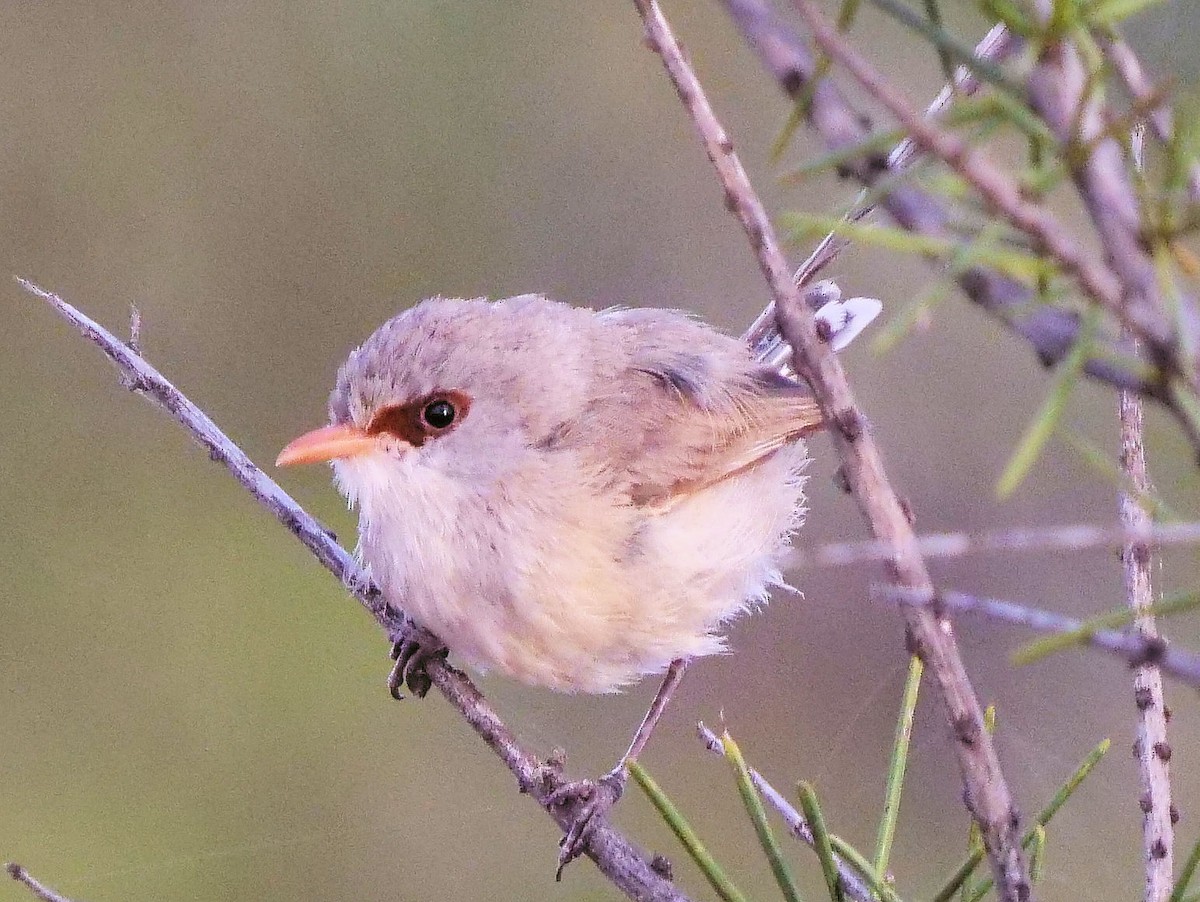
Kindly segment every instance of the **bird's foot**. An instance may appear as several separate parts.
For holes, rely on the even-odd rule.
[[[400,689],[405,685],[416,698],[424,698],[433,684],[426,668],[431,661],[446,657],[449,650],[431,635],[419,629],[413,629],[394,643],[391,650],[391,656],[395,663],[389,675],[387,683],[391,695],[398,700],[404,699]]]
[[[548,805],[558,807],[578,802],[583,803],[570,826],[560,842],[556,880],[560,881],[565,867],[585,852],[592,831],[599,820],[609,812],[621,797],[628,779],[628,772],[623,761],[612,771],[597,780],[587,779],[565,783],[552,792],[547,800]]]

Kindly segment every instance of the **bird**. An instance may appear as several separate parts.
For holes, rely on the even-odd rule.
[[[497,300],[433,297],[389,319],[349,355],[339,371],[328,404],[328,423],[286,445],[276,464],[331,463],[336,487],[359,513],[358,558],[386,598],[441,643],[439,649],[398,647],[390,687],[420,685],[423,655],[448,651],[474,669],[564,693],[611,694],[647,676],[667,673],[655,703],[619,766],[599,781],[579,781],[556,793],[555,804],[581,795],[593,799],[563,841],[559,868],[582,852],[592,820],[619,799],[629,761],[639,753],[688,661],[727,651],[723,628],[736,616],[763,604],[773,588],[784,585],[780,562],[803,519],[807,437],[822,427],[822,414],[807,385],[756,358],[747,344],[679,311],[645,307],[590,309],[527,294]]]

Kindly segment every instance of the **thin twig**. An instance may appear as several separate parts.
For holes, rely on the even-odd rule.
[[[1133,668],[1134,701],[1138,712],[1134,749],[1138,764],[1140,789],[1139,805],[1143,814],[1143,846],[1145,875],[1144,902],[1167,902],[1173,890],[1174,831],[1171,819],[1171,788],[1168,756],[1161,753],[1167,748],[1166,711],[1162,673],[1157,663],[1147,662]],[[1140,500],[1153,491],[1148,472],[1145,449],[1143,412],[1140,400],[1134,393],[1119,392],[1118,408],[1121,436],[1120,466],[1130,489],[1119,494],[1119,510],[1122,523],[1134,530],[1144,530],[1152,519]],[[1121,550],[1127,604],[1136,614],[1131,628],[1146,640],[1159,641],[1159,633],[1152,608],[1151,549],[1144,543],[1132,539]],[[1145,126],[1140,122],[1130,137],[1135,171],[1143,172]]]
[[[126,383],[170,414],[206,449],[213,460],[224,465],[249,493],[293,534],[347,587],[394,641],[409,628],[402,614],[389,606],[350,555],[338,545],[329,532],[268,477],[205,414],[132,348],[60,297],[20,277],[16,281],[29,292],[47,302],[115,364]],[[550,808],[546,799],[564,782],[562,776],[525,750],[466,675],[436,657],[426,666],[432,682],[516,778],[520,790],[531,795],[564,830],[572,824],[584,800]],[[650,867],[649,858],[609,824],[603,821],[592,831],[587,852],[604,875],[631,899],[686,902],[687,897]]]
[[[1087,625],[1075,619],[1013,601],[976,596],[956,591],[917,592],[893,585],[872,586],[872,596],[908,608],[929,609],[948,614],[973,614],[1026,627],[1038,632],[1056,634],[1078,634],[1080,642],[1115,654],[1136,667],[1153,661],[1165,672],[1190,685],[1200,687],[1200,655],[1190,651],[1170,648],[1162,638],[1150,638],[1134,632],[1103,629],[1088,629]]]
[[[892,569],[899,582],[911,589],[932,592],[932,582],[917,549],[905,509],[886,477],[878,447],[865,427],[844,371],[827,341],[820,336],[812,309],[805,305],[766,213],[689,63],[655,0],[634,0],[644,22],[649,44],[658,54],[713,163],[725,193],[727,204],[746,232],[776,305],[780,332],[793,349],[795,369],[808,380],[830,427],[846,479],[876,537],[893,542],[896,552]],[[1020,845],[1019,814],[1000,767],[994,744],[983,728],[983,712],[963,664],[950,624],[921,607],[906,610],[907,631],[915,651],[922,655],[942,693],[963,778],[965,803],[979,825],[993,868],[1000,898],[1006,902],[1025,902],[1031,889]]]
[[[43,884],[31,875],[19,864],[12,862],[5,866],[10,877],[26,886],[36,898],[45,902],[73,902],[71,900]]]
[[[748,768],[750,778],[756,789],[781,816],[788,827],[790,833],[815,851],[815,838],[805,818],[754,768]],[[835,851],[834,858],[842,885],[848,897],[859,902],[871,902],[874,898],[872,891],[856,869],[844,858]],[[726,753],[724,745],[719,737],[700,722],[697,726],[698,734],[708,750],[724,757]]]
[[[1092,549],[1119,549],[1130,541],[1151,548],[1200,544],[1200,522],[1157,523],[1147,522],[1111,525],[1077,524],[1042,527],[1022,527],[973,533],[961,532],[917,535],[916,544],[925,558],[954,558],[975,554],[1002,552],[1021,552],[1082,551]],[[829,543],[809,549],[800,548],[792,551],[787,560],[788,568],[838,567],[887,560],[895,553],[891,545],[879,540]]]

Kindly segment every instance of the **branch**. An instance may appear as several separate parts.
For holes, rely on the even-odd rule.
[[[955,558],[977,553],[1010,552],[1080,551],[1101,548],[1119,549],[1130,542],[1147,548],[1200,544],[1200,522],[1154,524],[1147,518],[1142,522],[1111,525],[1078,524],[1032,528],[1017,528],[974,533],[960,532],[920,535],[916,537],[917,546],[925,558]],[[787,567],[792,568],[834,567],[888,560],[894,553],[892,545],[880,540],[830,543],[806,550],[797,548],[788,556]]]
[[[1151,339],[1136,323],[1159,321],[1166,313],[1162,281],[1147,246],[1139,202],[1127,169],[1124,150],[1109,130],[1104,109],[1077,46],[1060,35],[1044,42],[1037,63],[1028,79],[1028,101],[1063,145],[1074,150],[1063,156],[1105,251],[1105,255],[1121,284],[1118,304],[1126,313],[1118,318],[1138,339],[1146,342],[1151,358],[1195,388],[1196,374],[1193,360],[1181,358],[1179,348],[1173,348],[1176,330],[1183,347],[1195,350],[1200,322],[1193,299],[1178,291],[1172,301],[1177,310],[1173,327],[1165,333],[1166,344]],[[1034,11],[1045,26],[1056,15],[1053,0],[1033,0]]]
[[[25,290],[49,303],[117,366],[124,383],[169,413],[206,449],[213,460],[224,465],[244,488],[312,552],[318,561],[347,586],[393,641],[409,628],[402,614],[389,606],[350,555],[336,543],[331,534],[264,473],[212,421],[136,351],[60,297],[22,278],[16,279]],[[437,658],[426,666],[433,683],[490,749],[501,759],[515,777],[520,791],[530,794],[564,831],[572,824],[583,800],[551,808],[546,800],[563,782],[562,776],[525,750],[466,675]],[[651,868],[646,856],[607,822],[597,823],[586,851],[603,874],[631,899],[665,902],[687,902],[687,897]]]
[[[1147,119],[1158,141],[1164,144],[1170,144],[1174,138],[1173,116],[1169,108],[1156,99],[1159,95],[1142,68],[1141,64],[1131,47],[1122,39],[1114,35],[1097,35],[1097,40],[1102,51],[1124,83],[1133,99],[1144,106],[1153,105],[1148,111]],[[1192,204],[1200,204],[1200,162],[1193,162],[1188,171],[1188,190]]]
[[[1144,902],[1167,902],[1173,891],[1173,862],[1174,840],[1169,762],[1159,751],[1168,747],[1166,709],[1161,667],[1149,661],[1134,668],[1133,678],[1134,698],[1138,713],[1134,751],[1138,764],[1140,790],[1139,804],[1143,815],[1143,844],[1145,875]],[[1145,455],[1143,409],[1137,396],[1127,392],[1120,392],[1118,406],[1121,435],[1120,465],[1131,490],[1120,492],[1119,505],[1122,523],[1132,531],[1144,531],[1150,526],[1150,517],[1140,500],[1152,492]],[[1161,641],[1152,607],[1151,552],[1148,544],[1133,537],[1122,548],[1122,562],[1127,604],[1136,614],[1131,628],[1146,641]],[[1143,130],[1139,128],[1134,133],[1135,165],[1141,170]]]
[[[8,874],[15,880],[25,885],[35,897],[43,902],[72,902],[68,899],[40,882],[30,874],[19,864],[12,862],[5,865]]]
[[[808,101],[808,122],[832,152],[861,146],[870,136],[863,117],[853,108],[829,79],[813,80],[817,73],[813,58],[799,37],[787,27],[763,0],[722,0],[730,15],[767,70],[794,101]],[[956,283],[973,301],[1030,344],[1042,362],[1049,365],[1063,361],[1081,336],[1081,318],[1076,312],[1041,303],[1032,289],[1013,278],[983,266],[971,265],[956,275]],[[1161,403],[1176,417],[1195,449],[1200,453],[1200,423],[1193,422],[1187,410],[1155,374],[1138,374],[1118,361],[1137,355],[1134,347],[1118,338],[1095,338],[1082,368],[1088,376],[1117,388],[1127,388]],[[953,237],[948,225],[948,215],[938,199],[913,184],[899,180],[880,198],[880,204],[899,226],[914,233],[940,239]],[[870,188],[897,175],[895,170],[870,153],[845,161],[841,171]],[[1119,307],[1119,297],[1108,292],[1115,284],[1112,275],[1094,274],[1109,301]],[[1170,335],[1164,323],[1154,322],[1147,328],[1162,338]],[[929,137],[930,124],[913,113],[921,133]],[[999,200],[1008,189],[996,191]],[[1158,349],[1171,348],[1169,340]],[[1090,274],[1094,265],[1084,263]]]
[[[927,609],[940,613],[973,614],[1008,623],[1024,626],[1039,632],[1057,634],[1077,634],[1078,641],[1114,654],[1136,667],[1152,663],[1171,675],[1192,686],[1200,687],[1200,655],[1190,651],[1169,648],[1164,639],[1119,630],[1095,629],[1078,620],[1013,601],[982,597],[954,591],[920,592],[892,585],[872,587],[872,595],[906,608]]]
[[[776,306],[780,332],[793,349],[795,367],[809,382],[826,418],[851,489],[876,536],[892,543],[896,551],[892,569],[897,579],[908,588],[932,592],[932,585],[904,510],[883,469],[880,453],[865,425],[843,370],[827,341],[820,337],[813,313],[803,301],[763,207],[665,18],[654,0],[635,0],[651,46],[661,57],[666,71],[697,129],[725,192],[727,204],[746,232]],[[1020,840],[1019,816],[1000,766],[992,739],[984,728],[982,709],[966,672],[949,624],[924,608],[909,608],[905,615],[912,643],[934,676],[944,700],[963,779],[965,803],[977,822],[992,865],[1000,898],[1008,902],[1025,902],[1031,891]]]
[[[807,821],[756,769],[748,768],[751,780],[758,791],[782,817],[792,835],[815,850],[815,838]],[[835,851],[833,858],[837,868],[842,888],[846,896],[858,902],[875,902],[873,891],[863,880],[858,870],[840,854]],[[725,755],[724,746],[720,738],[702,723],[697,723],[697,732],[707,749],[721,756]]]

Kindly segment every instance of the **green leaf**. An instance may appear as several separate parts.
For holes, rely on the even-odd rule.
[[[1197,867],[1200,862],[1200,840],[1193,847],[1181,871],[1168,902],[1181,902]]]
[[[790,240],[796,242],[808,241],[831,232],[864,244],[901,253],[941,258],[968,254],[971,261],[1000,271],[1015,278],[1031,282],[1040,274],[1053,274],[1053,264],[1034,255],[993,245],[979,240],[964,242],[953,239],[911,233],[901,228],[852,222],[826,215],[813,215],[790,212],[781,215],[780,220]]]
[[[944,51],[956,62],[965,66],[978,78],[1016,97],[1024,97],[1024,87],[1009,79],[1000,67],[991,61],[979,58],[972,47],[963,43],[943,28],[934,25],[900,0],[871,0],[876,6],[908,28],[924,37],[940,51]]]
[[[798,787],[801,805],[814,837],[814,846],[820,860],[828,891],[832,902],[844,902],[844,894],[834,858],[831,841],[813,785],[803,780]]]
[[[1162,4],[1165,0],[1102,0],[1091,3],[1086,9],[1087,20],[1094,25],[1107,26],[1115,25],[1136,14],[1150,7]]]
[[[878,874],[887,874],[899,811],[911,740],[915,713],[924,668],[920,659],[915,655],[910,658],[899,716],[896,727],[886,786],[884,809],[879,828],[873,865]]]
[[[770,826],[762,801],[753,783],[748,769],[739,747],[726,730],[720,738],[727,759],[733,767],[737,780],[738,789],[783,896],[789,902],[800,902],[799,893],[779,845]]]
[[[691,858],[700,868],[714,890],[726,902],[746,902],[746,898],[728,878],[700,840],[693,829],[672,802],[638,762],[630,761],[627,766],[634,779],[646,794],[660,815],[680,841]]]
[[[1050,391],[1037,414],[1026,430],[997,483],[996,494],[1001,500],[1009,497],[1023,481],[1038,459],[1047,441],[1057,428],[1072,392],[1081,375],[1098,319],[1097,309],[1088,312],[1069,355],[1060,367]]]
[[[1034,838],[1030,852],[1030,859],[1029,866],[1031,883],[1036,883],[1040,881],[1043,875],[1044,867],[1046,840],[1046,831],[1043,825],[1038,824],[1034,829]]]
[[[1170,616],[1190,611],[1200,606],[1200,591],[1193,590],[1173,594],[1147,607],[1138,609],[1123,607],[1086,620],[1075,630],[1043,637],[1018,648],[1011,656],[1012,663],[1016,666],[1028,665],[1062,650],[1087,643],[1094,634],[1101,630],[1113,630],[1123,628],[1139,615]]]

